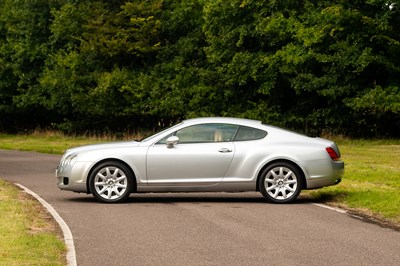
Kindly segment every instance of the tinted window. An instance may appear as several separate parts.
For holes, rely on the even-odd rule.
[[[241,141],[256,140],[264,138],[267,134],[267,132],[259,129],[249,127],[241,126],[240,127],[235,138],[235,141]]]
[[[234,136],[238,130],[239,126],[235,125],[227,124],[201,124],[187,127],[179,130],[172,134],[179,138],[179,143],[199,143],[222,142],[233,141]],[[157,142],[160,144],[165,142],[169,136]]]

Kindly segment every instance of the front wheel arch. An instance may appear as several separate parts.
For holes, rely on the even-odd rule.
[[[88,193],[88,194],[92,194],[92,192],[90,188],[89,179],[92,174],[92,173],[97,166],[105,162],[115,162],[123,164],[130,172],[131,175],[133,180],[132,181],[131,193],[132,193],[136,192],[137,188],[137,183],[136,176],[134,172],[130,166],[125,162],[122,160],[116,159],[112,158],[114,159],[104,159],[98,162],[92,166],[86,178],[86,185]]]

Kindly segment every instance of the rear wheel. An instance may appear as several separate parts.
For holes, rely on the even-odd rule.
[[[262,171],[259,181],[259,189],[262,194],[268,201],[276,203],[286,203],[294,201],[297,198],[301,191],[302,185],[302,176],[300,171],[296,167],[289,163],[283,162],[279,162],[271,165]]]
[[[130,195],[133,182],[133,177],[130,170],[124,165],[118,162],[105,162],[95,167],[95,168],[92,172],[89,179],[89,184],[91,192],[96,199],[101,202],[110,203],[124,202]]]

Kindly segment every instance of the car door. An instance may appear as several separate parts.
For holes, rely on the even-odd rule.
[[[165,143],[166,138],[149,147],[147,155],[147,177],[148,185],[167,186],[208,186],[218,184],[223,178],[228,170],[233,158],[235,152],[234,145],[232,141],[238,127],[234,125],[218,124],[201,124],[187,127],[179,130],[172,134],[179,138],[178,143],[169,148]]]

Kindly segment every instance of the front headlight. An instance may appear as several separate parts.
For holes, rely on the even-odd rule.
[[[72,165],[76,162],[77,158],[78,155],[76,154],[70,154],[72,155],[68,155],[62,163],[62,166],[68,165]]]

